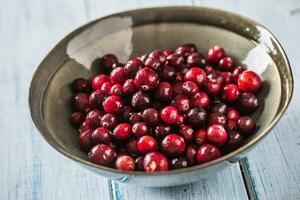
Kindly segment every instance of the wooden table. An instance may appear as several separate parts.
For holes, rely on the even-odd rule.
[[[0,87],[1,91],[0,104],[1,137],[0,142],[0,199],[20,199],[24,200],[41,199],[145,199],[237,199],[300,199],[300,97],[299,93],[300,73],[300,0],[288,0],[284,1],[274,0],[257,1],[247,0],[240,1],[234,0],[220,1],[198,0],[154,0],[150,1],[134,0],[81,0],[53,0],[49,1],[27,0],[2,0],[0,4]],[[77,27],[95,18],[119,11],[136,8],[154,6],[165,6],[168,5],[188,5],[216,7],[236,12],[262,22],[279,38],[289,57],[295,79],[295,90],[292,102],[288,110],[277,125],[260,145],[252,151],[246,159],[221,173],[196,183],[180,186],[155,189],[130,186],[114,183],[96,175],[82,168],[61,155],[50,147],[37,133],[31,121],[27,107],[27,95],[29,84],[33,71],[52,47],[68,33]]]

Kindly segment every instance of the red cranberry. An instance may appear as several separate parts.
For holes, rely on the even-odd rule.
[[[136,139],[131,139],[127,142],[126,146],[127,152],[128,152],[133,155],[135,155],[139,154],[139,152],[137,148],[137,143]]]
[[[135,169],[138,171],[144,171],[143,163],[144,159],[144,157],[142,156],[138,156],[135,160]]]
[[[137,143],[137,147],[139,151],[143,154],[147,154],[146,153],[155,151],[157,148],[157,144],[156,140],[152,137],[148,135],[144,136],[143,136],[139,138],[138,137]]]
[[[230,119],[228,119],[226,125],[226,130],[234,130],[236,127],[237,121]]]
[[[123,103],[120,97],[115,95],[114,95],[107,97],[103,103],[103,108],[105,112],[113,114],[118,114],[122,112],[123,104]]]
[[[124,84],[123,87],[123,93],[127,96],[133,95],[138,89],[136,87],[134,83],[134,80],[132,79],[127,79]]]
[[[168,171],[169,169],[168,161],[164,155],[158,152],[150,152],[152,153],[147,153],[144,158],[143,164],[144,168],[144,171],[149,173],[159,171]]]
[[[184,123],[184,119],[185,120],[183,115],[179,114],[177,120],[174,125],[179,127],[180,126]]]
[[[230,102],[235,102],[233,101],[237,100],[239,92],[238,89],[237,85],[233,84],[227,84],[223,89],[222,97],[225,101]]]
[[[76,112],[72,114],[70,118],[70,121],[73,127],[77,128],[80,127],[80,126],[83,122],[85,118],[84,114],[79,112]]]
[[[213,81],[208,81],[205,85],[205,89],[207,93],[211,96],[215,96],[219,94],[221,91],[221,86],[219,82]]]
[[[244,70],[245,72],[245,69],[243,67],[239,66],[237,68],[236,67],[232,73],[232,78],[233,82],[237,83],[239,76]]]
[[[230,72],[222,72],[221,74],[223,77],[225,84],[229,84],[232,83],[232,73]]]
[[[110,82],[106,82],[104,83],[103,83],[100,89],[103,93],[108,94],[110,93],[111,87],[112,86]]]
[[[172,54],[168,56],[167,59],[168,62],[167,62],[169,66],[170,66],[177,70],[181,70],[184,63],[184,58],[179,54]]]
[[[92,108],[98,108],[102,107],[102,104],[103,102],[107,97],[108,96],[106,92],[102,91],[99,89],[94,91],[90,94],[90,95],[88,100],[89,104]]]
[[[177,83],[181,83],[183,81],[183,77],[181,73],[179,71],[178,73],[177,71],[176,76],[175,82]]]
[[[212,113],[210,114],[208,119],[209,123],[209,125],[216,124],[218,124],[224,126],[226,125],[226,120],[227,122],[226,116],[221,113],[217,112]]]
[[[192,97],[191,102],[191,106],[194,107],[198,106],[206,110],[207,109],[209,108],[210,104],[210,99],[206,93],[201,91],[197,93]]]
[[[193,138],[194,130],[190,127],[188,125],[182,124],[179,129],[179,135],[183,138],[186,143],[191,142]]]
[[[99,127],[100,123],[101,116],[99,111],[97,110],[92,110],[88,112],[86,116],[85,121],[87,125],[88,126],[94,129],[98,127]]]
[[[136,92],[132,97],[131,104],[134,108],[140,109],[144,109],[150,106],[151,102],[151,96],[148,94],[141,91]]]
[[[101,117],[100,124],[101,126],[109,129],[114,128],[117,124],[117,120],[116,116],[115,116],[112,114],[108,113],[106,114]]]
[[[90,87],[89,83],[86,79],[82,78],[79,78],[75,79],[72,83],[72,89],[74,93],[88,93],[90,91]]]
[[[234,70],[235,66],[235,62],[234,61],[231,57],[226,56],[222,58],[219,62],[219,66],[222,71],[230,71]]]
[[[237,83],[238,87],[241,92],[250,92],[254,93],[258,91],[262,86],[262,81],[259,75],[252,71],[248,70],[243,72],[242,72],[239,77]]]
[[[150,91],[155,89],[157,87],[158,79],[157,75],[156,74],[152,69],[148,68],[142,68],[144,69],[140,69],[136,74],[134,81],[136,86],[142,90],[146,91]]]
[[[228,152],[234,151],[235,150],[240,147],[243,143],[244,138],[241,134],[236,131],[230,131],[228,134],[228,140],[226,144],[224,145],[224,149]]]
[[[87,94],[83,93],[78,93],[72,98],[72,102],[71,102],[73,110],[76,111],[81,112],[85,112],[89,107],[89,96]]]
[[[92,139],[94,144],[106,143],[107,145],[110,141],[110,135],[109,131],[105,128],[104,127],[100,127],[96,129],[95,129],[92,134]]]
[[[227,116],[228,120],[231,120],[238,121],[238,120],[240,117],[239,111],[235,108],[233,107],[228,107],[227,110]]]
[[[245,92],[240,95],[238,99],[238,107],[241,112],[249,114],[253,112],[258,106],[258,100],[254,94],[253,93]]]
[[[217,112],[221,113],[225,115],[227,112],[227,105],[223,103],[217,103],[213,104],[213,105],[211,109],[211,112]]]
[[[115,138],[119,140],[125,140],[129,138],[131,133],[131,125],[127,123],[122,123],[118,124],[114,129],[113,132],[114,139]]]
[[[196,155],[196,159],[198,164],[202,164],[216,159],[220,157],[221,157],[221,153],[219,149],[216,147],[212,145],[208,144],[205,144],[203,145],[197,149]]]
[[[174,53],[170,50],[164,50],[163,53],[165,56],[166,57],[167,57],[172,54]]]
[[[174,158],[170,161],[170,165],[172,169],[177,169],[184,168],[188,166],[188,162],[186,158],[182,157],[178,157],[180,158]]]
[[[178,95],[182,94],[182,89],[181,91],[182,85],[182,83],[176,83],[173,87],[174,94]]]
[[[159,101],[167,101],[171,99],[173,95],[173,89],[171,85],[167,82],[160,82],[157,87],[157,89],[156,89],[154,94],[156,99]]]
[[[244,117],[240,117],[238,121],[237,126],[238,129],[242,135],[247,136],[251,134],[256,128],[256,125],[253,119],[247,116],[242,116]]]
[[[176,156],[182,154],[185,150],[186,145],[185,144],[184,139],[176,134],[169,134],[163,139],[161,143],[161,147],[164,152],[170,156]]]
[[[221,87],[225,86],[225,81],[224,77],[222,73],[218,71],[215,71],[207,75],[208,82],[209,81],[214,83],[218,83]]]
[[[127,76],[127,77],[131,78],[135,77],[136,73],[145,66],[144,65],[144,64],[140,59],[136,58],[132,58],[134,59],[129,60],[124,67],[125,72]]]
[[[200,107],[196,107],[191,109],[187,112],[186,117],[187,121],[193,126],[200,127],[204,126],[206,122],[207,118],[207,114],[205,110]]]
[[[112,86],[110,90],[110,95],[114,95],[121,96],[123,95],[123,87],[121,85],[117,84],[116,84]]]
[[[206,65],[204,69],[203,69],[206,73],[207,75],[215,72],[215,70],[212,66],[208,65],[207,66]]]
[[[225,129],[222,125],[216,124],[212,124],[214,125],[209,126],[207,130],[207,140],[208,142],[217,146],[221,146],[226,143],[228,137],[227,133]]]
[[[171,106],[167,106],[165,107],[161,110],[160,115],[161,119],[165,122],[164,123],[168,124],[172,124],[176,123],[177,119],[179,114],[177,109],[175,107]]]
[[[106,165],[106,166],[112,163],[116,157],[116,153],[114,149],[110,146],[105,144],[99,144],[95,146],[94,146],[88,154],[88,156],[91,161],[92,162],[96,164],[102,165]]]
[[[200,54],[195,52],[195,53],[190,54],[187,58],[186,61],[188,67],[195,67],[195,66],[199,67],[203,67],[207,64],[206,60],[204,56]]]
[[[217,46],[217,45],[209,49],[207,58],[208,62],[212,63],[216,63],[220,61],[225,55],[225,53],[224,49],[219,46]]]
[[[139,114],[137,113],[132,113],[129,119],[129,122],[132,124],[136,123],[141,121],[141,118]]]
[[[154,71],[158,71],[161,67],[161,64],[159,60],[153,57],[149,57],[145,62],[145,67],[147,67],[153,69]]]
[[[196,52],[197,52],[197,47],[193,44],[183,44],[176,48],[175,52],[176,54],[180,54],[185,57],[186,57],[190,54]]]
[[[150,126],[154,126],[158,124],[159,122],[159,115],[158,111],[154,108],[148,108],[144,110],[142,114],[142,117],[144,121],[145,122]]]
[[[103,74],[101,74],[97,76],[93,78],[92,77],[92,81],[91,85],[93,90],[95,90],[100,89],[103,83],[108,82],[109,82],[109,77]]]
[[[93,146],[92,135],[92,131],[93,130],[89,129],[87,130],[86,130],[80,133],[78,139],[78,144],[81,149],[85,151],[89,151],[92,147]]]
[[[141,122],[136,122],[138,123],[133,124],[132,129],[132,134],[136,136],[137,137],[141,137],[149,134],[149,129],[145,123]]]
[[[195,157],[196,159],[196,149],[195,145],[190,144],[190,145],[187,146],[185,155],[186,159],[187,160],[189,165],[194,165],[196,160]]]
[[[135,169],[135,162],[133,158],[127,155],[123,155],[119,157],[118,157],[115,163],[115,167],[120,170],[127,171],[134,171]]]
[[[190,68],[185,74],[184,77],[185,82],[186,81],[192,81],[198,85],[198,87],[200,87],[205,83],[206,79],[206,74],[202,69],[195,67]]]
[[[194,135],[194,140],[197,145],[202,145],[206,143],[206,137],[207,131],[204,129],[200,129],[196,131]]]
[[[143,62],[144,64],[146,60],[147,60],[148,56],[148,55],[149,54],[144,54],[138,58]]]
[[[101,60],[100,65],[102,67],[107,71],[111,71],[113,67],[112,66],[117,63],[118,63],[118,59],[115,55],[111,54],[107,54],[103,56]]]
[[[182,86],[181,90],[183,94],[190,97],[194,95],[198,92],[198,88],[197,86],[194,82],[190,81],[185,81],[182,85]]]
[[[166,81],[170,83],[174,82],[176,79],[176,73],[175,69],[169,66],[164,66],[161,71],[159,75],[159,76],[162,81]]]
[[[150,57],[156,58],[160,62],[162,66],[166,65],[167,61],[166,57],[163,52],[159,50],[156,50],[154,51],[149,54],[149,58]]]
[[[185,111],[189,110],[190,106],[190,102],[188,98],[185,96],[181,95],[177,95],[174,99],[171,104],[178,109],[179,112],[182,113],[187,112]]]
[[[155,127],[154,132],[154,134],[156,138],[161,139],[165,137],[167,135],[173,132],[173,127],[171,126],[169,126],[161,124],[162,125],[157,125],[159,126]]]
[[[80,126],[78,130],[79,132],[80,133],[85,131],[91,128],[85,124],[87,123],[83,122]]]
[[[118,67],[114,69],[113,69],[110,74],[110,82],[113,84],[118,84],[123,85],[127,78],[126,75],[124,67]]]

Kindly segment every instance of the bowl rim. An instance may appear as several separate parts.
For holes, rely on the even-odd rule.
[[[225,10],[202,6],[201,7],[191,6],[186,6],[177,5],[173,6],[167,6],[151,7],[132,9],[114,13],[99,17],[80,26],[68,34],[55,45],[47,54],[35,70],[34,70],[30,84],[28,96],[28,107],[32,121],[39,133],[54,149],[77,163],[86,165],[89,167],[98,169],[102,170],[106,172],[118,174],[122,175],[137,176],[159,176],[175,174],[180,174],[194,171],[206,168],[222,163],[223,161],[227,161],[231,163],[230,159],[238,155],[252,147],[269,133],[269,132],[278,122],[286,110],[289,105],[293,95],[294,87],[294,83],[292,71],[288,58],[282,46],[278,40],[270,30],[260,23],[254,20],[244,16]],[[40,128],[38,123],[34,117],[32,113],[31,99],[34,98],[32,93],[32,89],[34,80],[38,79],[38,74],[45,60],[59,44],[69,39],[69,36],[73,35],[77,33],[82,29],[99,21],[109,18],[129,14],[133,12],[140,11],[149,11],[156,10],[159,9],[192,9],[204,11],[210,11],[215,12],[219,14],[223,14],[230,15],[234,17],[238,18],[242,21],[250,23],[260,27],[264,29],[268,35],[275,43],[278,47],[278,49],[282,55],[283,60],[287,68],[289,83],[288,85],[290,89],[283,106],[281,110],[275,116],[268,126],[256,137],[249,141],[239,148],[219,158],[206,163],[200,165],[196,165],[185,168],[179,169],[173,169],[168,171],[160,172],[147,173],[142,171],[122,171],[117,169],[99,165],[93,163],[80,158],[66,151],[61,147],[51,140]],[[45,125],[45,127],[48,132],[48,128]],[[41,98],[44,98],[44,93]],[[232,162],[235,163],[236,161]]]

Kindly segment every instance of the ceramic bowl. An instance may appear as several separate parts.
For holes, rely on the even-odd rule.
[[[276,38],[263,25],[250,19],[225,11],[201,7],[160,7],[134,10],[115,14],[95,20],[79,28],[68,35],[54,47],[38,67],[33,76],[29,93],[29,106],[33,122],[43,137],[48,143],[62,154],[86,168],[96,173],[113,180],[143,186],[158,187],[175,185],[192,182],[208,177],[216,173],[238,161],[267,134],[278,121],[287,107],[291,98],[293,90],[293,79],[289,63],[284,51]],[[206,52],[212,46],[216,44],[223,46],[227,53],[249,69],[253,69],[260,74],[264,82],[263,90],[258,95],[260,107],[253,116],[256,120],[258,128],[256,133],[246,141],[244,145],[233,152],[213,161],[197,166],[160,173],[147,174],[143,172],[125,172],[91,163],[86,154],[77,147],[77,132],[69,123],[69,117],[71,113],[70,102],[71,95],[70,84],[77,77],[89,77],[94,73],[100,57],[107,53],[115,53],[123,63],[130,58],[157,49],[174,49],[177,45],[185,43],[195,43],[200,52]]]

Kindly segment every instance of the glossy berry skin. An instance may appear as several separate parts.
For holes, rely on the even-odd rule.
[[[169,134],[162,140],[161,145],[162,150],[169,156],[174,157],[172,156],[177,156],[181,154],[185,151],[186,146],[183,138],[179,136],[176,134]]]
[[[157,71],[161,68],[161,64],[159,60],[153,57],[149,57],[145,62],[145,67],[147,67],[155,71]]]
[[[107,97],[103,103],[103,108],[106,113],[114,114],[118,114],[122,112],[123,107],[123,103],[120,97],[115,95],[110,95],[112,96]]]
[[[168,56],[167,59],[167,64],[177,70],[181,70],[184,63],[184,58],[179,54],[172,54]]]
[[[206,93],[201,91],[197,93],[192,97],[191,102],[191,106],[194,107],[198,106],[206,110],[209,108],[210,104],[210,99]]]
[[[88,129],[84,131],[79,134],[78,140],[78,144],[81,149],[85,151],[89,151],[92,147],[93,145],[92,136],[92,132],[94,132],[90,129]]]
[[[253,119],[247,116],[243,116],[239,118],[237,125],[237,127],[241,134],[245,136],[249,136],[256,128],[256,125]]]
[[[262,81],[259,75],[252,71],[248,70],[242,72],[239,77],[237,83],[238,87],[241,92],[250,92],[254,93],[258,91],[262,86]]]
[[[206,73],[208,75],[215,72],[217,70],[213,69],[215,68],[209,65],[206,65],[203,69]]]
[[[135,170],[138,171],[144,171],[143,160],[144,162],[144,156],[138,156],[135,160]]]
[[[174,125],[178,127],[179,127],[183,124],[185,120],[183,115],[179,114],[177,120]]]
[[[172,85],[171,87],[170,83],[166,82],[160,82],[157,87],[154,93],[155,99],[159,101],[164,102],[171,100],[171,97],[172,99],[174,93],[173,90]]]
[[[115,115],[108,113],[106,114],[101,117],[100,124],[102,127],[110,129],[114,128],[117,124],[117,117]]]
[[[236,67],[232,73],[232,79],[234,83],[237,83],[239,76],[244,70],[245,72],[245,69],[243,67],[239,66],[237,67]]]
[[[183,124],[182,124],[179,129],[179,135],[183,138],[186,143],[188,143],[192,141],[194,135],[194,131],[190,126]]]
[[[162,139],[167,135],[173,132],[173,127],[171,126],[166,125],[162,124],[161,124],[157,126],[156,126],[154,130],[154,134],[156,138],[160,140],[161,139]]]
[[[156,58],[160,62],[162,66],[166,65],[167,61],[167,59],[165,55],[162,51],[158,50],[156,50],[152,52],[149,54],[149,57]]]
[[[228,137],[227,133],[225,129],[222,125],[216,124],[212,124],[214,125],[209,126],[207,130],[207,141],[210,143],[220,147],[221,146],[226,143]]]
[[[221,93],[221,86],[219,82],[213,81],[207,81],[207,83],[205,85],[205,90],[209,96],[215,96]]]
[[[225,84],[231,84],[232,82],[232,73],[230,72],[222,72],[221,74],[224,80]]]
[[[169,166],[167,158],[162,154],[158,152],[150,152],[145,155],[143,163],[144,169],[145,172],[147,173],[163,171],[167,171],[169,170]]]
[[[90,90],[91,89],[89,84],[88,80],[87,80],[83,78],[79,78],[75,79],[72,83],[72,89],[74,93],[88,93]]]
[[[137,148],[137,140],[133,138],[129,140],[126,144],[126,148],[127,152],[131,154],[132,155],[138,155],[139,153],[138,149]]]
[[[179,113],[177,109],[175,107],[171,106],[167,106],[163,108],[160,113],[160,116],[163,122],[167,124],[172,124],[176,123],[176,122],[178,118]]]
[[[125,140],[129,138],[131,134],[131,125],[127,123],[121,123],[117,125],[114,129],[112,134],[115,139],[121,140]]]
[[[136,87],[133,79],[127,79],[124,84],[123,87],[123,94],[127,96],[133,95],[136,91],[137,92],[138,89]]]
[[[228,140],[226,144],[224,145],[224,149],[228,152],[234,151],[235,150],[241,146],[242,146],[244,139],[244,138],[239,132],[235,131],[230,131],[228,134]]]
[[[186,118],[188,123],[193,126],[197,127],[201,127],[205,125],[207,118],[207,114],[205,110],[200,107],[196,107],[191,109],[186,113]]]
[[[101,58],[100,65],[102,67],[107,71],[111,71],[113,67],[113,65],[118,63],[118,59],[115,55],[111,54],[107,54],[105,55]]]
[[[141,137],[149,134],[149,129],[147,125],[143,122],[138,122],[134,124],[133,123],[131,131],[133,135],[135,135],[137,137]]]
[[[110,80],[111,84],[118,84],[123,85],[127,78],[124,67],[118,67],[114,69],[113,69],[110,74]]]
[[[252,93],[248,92],[245,92],[240,95],[238,99],[238,105],[237,105],[240,111],[244,113],[249,114],[255,111],[255,110],[258,106],[258,100],[256,96]]]
[[[186,57],[190,54],[196,52],[197,52],[197,47],[193,44],[185,44],[178,46],[175,51],[176,54],[180,54],[184,57]]]
[[[143,137],[138,138],[137,143],[137,147],[140,153],[145,154],[151,152],[156,151],[157,147],[157,143],[155,139],[151,136],[147,135],[145,136],[141,136]]]
[[[144,64],[145,62],[149,56],[147,55],[149,54],[143,54],[142,56],[138,57]]]
[[[234,84],[228,84],[223,88],[222,97],[223,99],[228,102],[233,102],[237,100],[239,93],[238,86]]]
[[[200,87],[205,83],[206,79],[206,75],[205,71],[201,69],[196,67],[194,67],[190,68],[185,74],[184,77],[184,81],[191,81],[197,84],[198,87]]]
[[[74,111],[83,112],[84,112],[90,107],[89,102],[89,96],[87,94],[83,93],[77,93],[72,99],[71,104]]]
[[[138,88],[144,91],[151,91],[155,89],[157,87],[158,79],[157,75],[152,69],[148,68],[144,68],[142,69],[141,69],[137,72],[135,77],[134,82],[137,88]]]
[[[144,122],[145,122],[150,126],[156,126],[159,122],[159,115],[158,111],[154,108],[148,108],[144,110],[142,114],[142,118]]]
[[[206,143],[207,141],[206,137],[207,133],[206,129],[201,129],[197,130],[194,134],[194,142],[198,145],[200,146]]]
[[[97,110],[92,110],[88,112],[86,116],[85,121],[87,125],[88,126],[94,129],[98,127],[99,127],[100,123],[101,115],[99,111]]]
[[[108,94],[110,93],[111,86],[112,86],[110,82],[106,82],[104,83],[103,83],[100,89],[103,93]]]
[[[233,71],[235,67],[235,63],[233,59],[230,57],[226,56],[222,58],[219,62],[219,66],[222,71]]]
[[[200,67],[204,67],[207,63],[207,62],[204,56],[196,52],[195,52],[191,54],[187,57],[186,61],[187,67],[196,67],[194,66]]]
[[[138,58],[134,58],[130,60],[129,60],[124,67],[124,71],[125,71],[127,77],[130,78],[134,78],[137,72],[144,67],[144,63],[139,59]]]
[[[209,63],[217,63],[225,56],[225,52],[224,49],[217,45],[213,47],[208,50],[208,52],[207,59]]]
[[[194,165],[196,161],[196,149],[195,145],[191,144],[187,146],[185,154],[185,157],[188,162],[189,165]]]
[[[234,107],[228,107],[227,110],[227,119],[230,120],[238,121],[238,120],[240,117],[239,111]]]
[[[83,132],[91,128],[87,126],[85,122],[83,122],[78,129],[79,133]]]
[[[164,50],[163,53],[166,57],[174,53],[173,51],[166,49],[168,50]]]
[[[92,162],[96,164],[103,165],[107,166],[108,165],[112,163],[115,159],[116,158],[116,154],[115,150],[111,146],[104,144],[98,144],[92,148],[88,154],[88,156],[91,161]]]
[[[227,111],[227,105],[225,103],[217,102],[219,103],[214,103],[211,109],[211,112],[218,112],[223,114],[226,115]]]
[[[139,114],[137,113],[132,113],[129,119],[130,124],[133,124],[141,121],[141,118]]]
[[[150,106],[151,104],[151,96],[148,94],[141,91],[139,91],[135,93],[132,97],[131,104],[134,108],[139,109],[144,109]]]
[[[178,158],[173,158],[170,162],[170,167],[173,169],[177,169],[184,168],[188,166],[188,162],[186,158],[184,157],[180,157]]]
[[[90,95],[88,99],[89,104],[91,108],[98,108],[102,107],[102,104],[104,100],[108,97],[108,94],[104,91],[100,90],[102,89],[98,89],[94,91],[90,94]]]
[[[95,129],[92,134],[92,139],[94,144],[99,144],[104,143],[108,144],[110,141],[110,135],[109,131],[105,128],[104,127],[100,127],[96,129]]]
[[[77,128],[80,127],[80,126],[83,122],[85,119],[85,117],[83,113],[79,112],[75,112],[71,115],[70,120],[70,121],[73,127]]]
[[[134,171],[135,169],[135,163],[134,159],[130,156],[126,155],[121,155],[123,156],[120,156],[116,159],[115,166],[117,169],[125,171]]]
[[[183,94],[189,97],[191,97],[196,94],[199,90],[198,91],[198,87],[194,82],[190,81],[185,81],[182,85],[181,90]]]
[[[105,74],[101,74],[97,76],[93,78],[92,77],[91,85],[93,90],[95,90],[100,89],[103,83],[108,82],[110,81],[108,76],[104,75]]]
[[[123,96],[123,86],[119,85],[120,84],[116,84],[112,86],[109,93],[110,95]]]
[[[217,112],[213,112],[215,113],[210,113],[208,119],[208,123],[209,125],[218,124],[224,126],[226,125],[227,120],[226,116],[221,113]]]
[[[196,160],[198,164],[202,164],[216,159],[220,157],[221,157],[221,151],[216,147],[212,145],[208,144],[205,144],[203,145],[197,149],[196,156]]]
[[[175,107],[176,107],[179,112],[182,113],[183,113],[189,110],[190,106],[190,102],[188,98],[185,96],[181,95],[177,95],[173,100],[171,104]]]
[[[159,78],[160,76],[161,81],[165,81],[171,83],[175,81],[176,79],[176,70],[173,68],[169,66],[164,66],[159,74]]]

